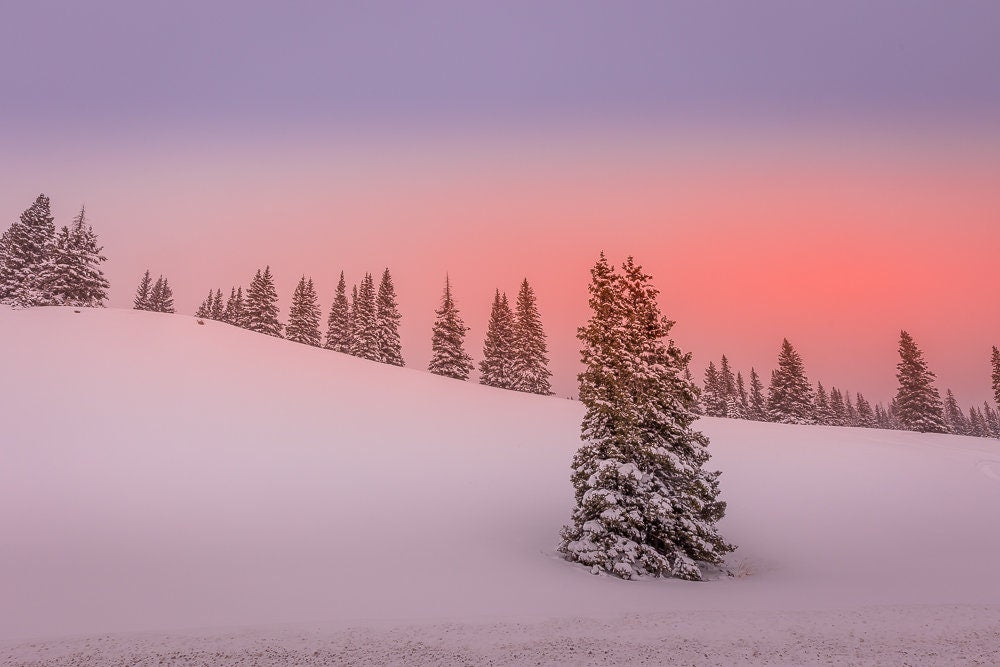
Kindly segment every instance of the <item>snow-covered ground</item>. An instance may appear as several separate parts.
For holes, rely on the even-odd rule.
[[[184,663],[305,664],[407,662],[583,663],[661,662],[804,664],[1000,662],[1000,441],[977,438],[703,419],[729,507],[721,532],[740,547],[730,560],[737,577],[701,583],[670,581],[627,582],[592,575],[555,557],[556,535],[571,511],[570,459],[578,444],[581,405],[565,399],[517,394],[368,362],[183,316],[131,311],[52,308],[17,311],[0,308],[0,443],[0,663],[20,664]]]

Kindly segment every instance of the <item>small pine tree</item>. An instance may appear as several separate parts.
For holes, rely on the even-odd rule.
[[[849,391],[844,391],[845,422],[845,426],[853,427],[857,427],[857,416]]]
[[[996,438],[1000,438],[1000,416],[992,407],[988,402],[984,402],[984,415],[990,436]]]
[[[856,396],[856,400],[857,426],[865,428],[873,428],[876,426],[875,415],[870,403],[866,400],[860,392]]]
[[[210,290],[205,300],[203,300],[196,311],[194,317],[201,319],[211,319],[213,298],[213,292]]]
[[[224,304],[221,289],[217,289],[211,303],[210,316],[213,320],[222,321],[224,317]]]
[[[103,307],[109,285],[99,266],[105,260],[92,227],[86,223],[85,208],[81,209],[70,225],[62,227],[56,237],[55,243],[49,258],[43,265],[38,281],[48,304],[84,307]]]
[[[247,291],[244,303],[244,316],[245,328],[266,335],[281,337],[282,327],[278,319],[279,312],[277,291],[268,264],[263,272],[258,270]]]
[[[334,299],[332,303],[327,321],[327,330],[325,344],[325,348],[343,353],[350,353],[351,347],[351,328],[350,305],[347,297],[344,273],[341,272]]]
[[[381,277],[376,298],[375,317],[377,352],[378,360],[384,363],[396,366],[404,366],[404,361],[401,354],[401,345],[399,331],[401,316],[398,306],[394,285],[388,268],[386,268]]]
[[[472,358],[464,351],[464,338],[468,330],[461,317],[450,290],[450,279],[447,275],[441,306],[435,311],[436,317],[432,333],[432,357],[427,370],[433,373],[461,380],[467,379],[473,367]]]
[[[735,405],[736,399],[736,384],[734,375],[726,355],[722,355],[721,361],[718,374],[719,385],[721,396],[721,403],[723,412],[720,416],[733,418],[734,416],[730,411],[730,407]]]
[[[770,421],[770,417],[767,411],[766,402],[764,395],[763,385],[758,375],[752,366],[750,378],[749,407],[748,417],[756,421]]]
[[[975,406],[971,406],[969,410],[969,428],[968,435],[976,437],[985,437],[987,434],[987,430],[984,418]]]
[[[938,391],[932,384],[935,376],[928,368],[921,352],[912,338],[906,331],[901,331],[899,346],[900,361],[897,366],[897,377],[899,384],[896,396],[897,415],[903,429],[924,432],[947,433],[948,429],[945,420],[942,402]]]
[[[591,272],[590,301],[593,316],[579,332],[585,369],[579,376],[580,398],[586,409],[582,427],[583,445],[574,456],[572,478],[576,501],[570,525],[563,528],[559,550],[567,560],[588,566],[595,575],[602,572],[626,579],[667,576],[700,581],[704,564],[721,564],[725,555],[735,549],[720,537],[716,525],[725,512],[725,503],[719,500],[718,473],[703,470],[709,458],[707,438],[692,427],[696,417],[690,410],[697,388],[681,375],[690,358],[667,338],[673,323],[662,316],[656,302],[657,292],[642,269],[629,258],[619,275],[602,255]]]
[[[847,411],[844,402],[843,396],[838,388],[832,386],[830,394],[830,402],[831,424],[837,426],[847,426]]]
[[[768,393],[767,409],[773,420],[780,423],[803,424],[815,423],[812,406],[812,388],[806,376],[804,365],[801,357],[794,349],[787,339],[784,338],[778,360],[778,368],[773,371]]]
[[[232,289],[223,314],[223,321],[234,326],[246,328],[246,319],[244,307],[244,300],[242,286]]]
[[[825,388],[821,382],[817,382],[816,392],[814,396],[814,413],[817,424],[824,425],[831,425],[833,421],[833,415]]]
[[[169,313],[175,313],[174,309],[172,289],[169,287],[168,280],[161,275],[154,284],[150,292],[149,299],[149,306],[148,310],[156,312]]]
[[[548,358],[546,338],[537,306],[535,293],[525,278],[522,282],[515,305],[513,337],[514,341],[512,372],[515,387],[518,391],[547,395],[552,393],[550,383],[551,373],[548,368]]]
[[[950,433],[958,435],[967,435],[969,431],[969,425],[964,413],[959,406],[955,397],[951,389],[946,389],[946,396],[944,404],[944,416]]]
[[[151,295],[151,280],[150,271],[147,269],[144,274],[137,289],[133,302],[134,309],[139,310],[151,310],[151,305],[150,301]]]
[[[883,429],[887,429],[891,428],[888,415],[881,403],[877,403],[875,407],[875,420],[876,428]]]
[[[513,365],[514,361],[514,314],[510,307],[506,296],[497,289],[495,293],[483,348],[483,358],[479,365],[481,384],[506,389],[515,389]]]
[[[738,372],[736,382],[736,390],[738,401],[738,406],[740,413],[739,418],[748,420],[750,411],[748,394],[745,387],[745,383],[741,372]]]
[[[319,347],[321,341],[321,336],[319,328],[320,314],[316,292],[311,278],[307,281],[303,274],[293,294],[289,315],[289,320],[285,330],[286,338],[291,341]]]

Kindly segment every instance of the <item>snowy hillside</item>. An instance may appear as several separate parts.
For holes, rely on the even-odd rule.
[[[816,628],[836,617],[858,630],[916,628],[930,621],[959,632],[997,621],[1000,601],[1000,442],[979,438],[703,419],[729,511],[720,528],[739,547],[729,560],[738,577],[702,583],[671,581],[626,582],[592,575],[555,557],[554,546],[573,505],[568,466],[576,448],[582,407],[574,401],[508,392],[378,364],[183,316],[131,311],[54,308],[13,311],[0,307],[0,345],[6,350],[0,393],[0,628],[0,662],[34,656],[23,638],[306,622],[326,628],[357,626],[403,636],[415,624],[473,623],[455,632],[474,637],[487,623],[528,639],[547,623],[591,636],[623,618],[639,618],[629,628],[651,627],[647,638],[665,634],[655,620],[691,610],[723,634],[757,626],[754,636],[788,626],[760,620],[817,617]],[[860,610],[880,606],[896,608],[897,622],[874,612]],[[697,634],[695,627],[673,625],[678,637]],[[1000,647],[995,631],[976,640]]]

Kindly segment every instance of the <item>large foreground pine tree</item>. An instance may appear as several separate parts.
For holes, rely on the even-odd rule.
[[[899,384],[895,399],[898,419],[903,429],[923,432],[948,433],[943,406],[939,391],[932,385],[936,375],[929,370],[921,352],[912,337],[905,331],[901,331],[899,345],[900,360],[897,366],[897,377]]]
[[[563,528],[559,550],[567,559],[625,579],[666,576],[700,581],[705,564],[721,564],[726,554],[735,549],[720,537],[716,525],[725,512],[725,503],[719,500],[718,473],[703,470],[709,458],[707,438],[692,427],[698,389],[683,373],[690,359],[667,336],[673,323],[662,316],[656,303],[657,291],[650,283],[650,277],[629,257],[618,274],[602,255],[591,271],[590,299],[591,319],[579,331],[585,369],[579,376],[580,399],[586,409],[582,427],[583,445],[574,457],[572,477],[576,501],[571,524]]]

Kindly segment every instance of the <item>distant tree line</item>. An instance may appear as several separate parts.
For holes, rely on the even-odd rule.
[[[384,270],[376,288],[372,274],[366,273],[359,285],[354,285],[348,297],[346,280],[342,271],[326,319],[325,337],[320,329],[322,314],[313,278],[302,275],[293,293],[287,323],[283,325],[279,319],[278,296],[271,270],[268,266],[257,271],[246,291],[240,286],[233,286],[227,299],[220,288],[210,290],[195,312],[196,318],[216,320],[264,334],[396,366],[404,366],[399,331],[401,316],[394,284],[388,267]],[[505,389],[541,394],[551,394],[549,363],[546,339],[534,291],[524,278],[513,311],[497,289],[484,346],[484,358],[480,365],[480,383]],[[446,277],[445,286],[432,330],[432,356],[428,368],[432,373],[466,381],[475,365],[465,349],[466,327],[454,299],[450,277]],[[134,309],[174,313],[173,295],[167,279],[161,275],[154,283],[148,269],[141,278],[133,303]]]
[[[41,193],[33,203],[0,237],[0,303],[21,307],[56,305],[84,307],[102,307],[107,299],[109,284],[99,266],[106,261],[94,230],[87,222],[85,208],[81,208],[69,225],[56,229],[49,198]]]
[[[814,390],[807,377],[803,360],[786,338],[783,342],[766,394],[755,368],[751,368],[748,389],[741,372],[734,373],[727,357],[723,355],[718,366],[712,361],[706,368],[701,396],[696,409],[708,416],[796,424],[812,424],[904,430],[1000,438],[1000,415],[987,401],[980,407],[973,405],[965,412],[959,405],[951,389],[947,389],[944,401],[934,384],[935,374],[930,371],[921,351],[909,333],[902,331],[900,335],[897,374],[898,388],[895,396],[886,407],[881,403],[871,404],[859,391],[852,397],[849,391],[832,387],[828,390],[818,381]],[[1000,406],[1000,352],[994,345],[991,358],[993,388],[996,401]]]

